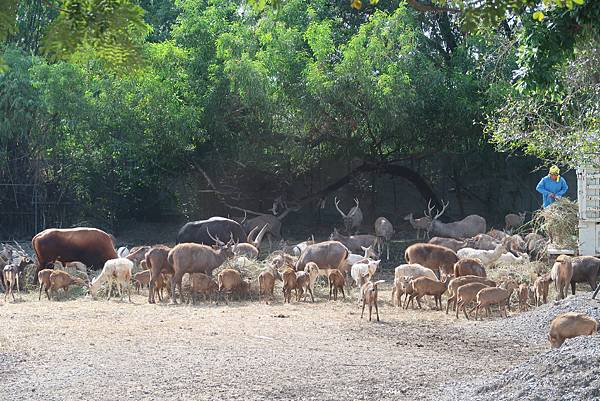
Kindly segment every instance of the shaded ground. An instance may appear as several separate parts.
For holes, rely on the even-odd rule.
[[[498,332],[495,321],[466,322],[436,311],[406,311],[394,308],[388,303],[389,291],[382,291],[380,312],[382,320],[379,324],[360,319],[360,311],[355,301],[337,302],[323,301],[323,290],[316,304],[264,305],[253,302],[232,303],[228,306],[186,306],[148,305],[144,296],[134,296],[135,305],[113,301],[82,299],[55,302],[37,301],[37,296],[25,295],[25,302],[0,303],[0,372],[15,385],[0,390],[0,400],[163,399],[269,399],[303,399],[326,400],[359,399],[436,399],[448,384],[472,377],[488,377],[522,361],[546,347]]]

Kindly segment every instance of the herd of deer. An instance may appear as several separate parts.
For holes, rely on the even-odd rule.
[[[172,303],[176,303],[177,294],[185,301],[184,293],[190,294],[188,301],[195,302],[199,293],[209,300],[222,293],[227,303],[230,294],[249,295],[254,280],[258,281],[259,302],[262,297],[267,303],[272,299],[275,282],[281,280],[285,302],[291,302],[293,290],[297,301],[309,295],[314,302],[314,286],[318,276],[326,276],[330,289],[329,299],[336,299],[339,291],[345,299],[346,275],[350,275],[359,291],[358,299],[362,306],[361,319],[368,305],[370,321],[373,307],[379,322],[377,299],[378,287],[384,280],[372,281],[379,264],[378,257],[386,247],[386,257],[390,257],[389,242],[395,232],[392,224],[384,217],[377,218],[374,225],[375,234],[357,234],[363,218],[358,199],[347,214],[342,211],[336,198],[335,205],[341,216],[347,235],[342,235],[335,227],[328,241],[317,242],[312,239],[272,253],[268,258],[267,268],[255,277],[243,277],[238,262],[258,258],[261,238],[272,229],[264,219],[255,222],[247,235],[239,222],[219,217],[186,224],[179,232],[177,245],[172,248],[163,245],[138,247],[128,250],[115,252],[110,246],[102,271],[90,284],[85,264],[76,261],[44,260],[53,263],[54,268],[39,267],[40,298],[43,287],[50,298],[48,291],[67,290],[70,285],[86,286],[94,298],[100,286],[108,282],[108,298],[115,283],[122,298],[124,288],[130,293],[130,281],[136,281],[139,287],[149,285],[149,303],[155,303],[155,293],[162,301],[162,288],[170,290]],[[452,303],[458,317],[461,309],[467,319],[474,310],[476,320],[481,310],[490,315],[490,305],[497,305],[501,315],[510,305],[510,297],[516,290],[521,310],[526,309],[532,297],[536,306],[547,301],[549,282],[554,282],[559,300],[565,298],[569,283],[574,294],[576,282],[588,282],[593,291],[600,268],[600,258],[559,256],[549,273],[540,275],[532,286],[509,277],[498,283],[487,278],[486,270],[497,264],[513,264],[528,261],[530,256],[539,258],[547,241],[536,233],[523,237],[507,233],[523,224],[525,214],[506,215],[506,231],[492,230],[486,233],[486,220],[479,215],[471,215],[459,221],[444,223],[439,220],[449,203],[443,203],[442,209],[433,214],[434,208],[430,203],[424,217],[415,220],[411,214],[405,217],[417,231],[417,237],[436,235],[426,243],[416,243],[407,248],[404,255],[406,263],[395,267],[391,303],[400,307],[403,295],[405,310],[415,299],[420,309],[423,296],[433,296],[437,308],[442,309],[442,295],[448,291],[447,314]],[[49,229],[39,234],[32,240],[38,261],[42,254],[66,255],[64,238],[94,238],[104,238],[104,243],[113,243],[109,235],[97,229],[79,228],[66,230]],[[23,266],[33,262],[22,248],[5,245],[0,254],[0,261],[3,265],[2,282],[6,288],[5,299],[18,285]],[[99,257],[93,251],[98,247],[86,247],[85,257]],[[75,277],[66,272],[70,268],[82,273],[84,277]],[[225,264],[230,265],[218,273],[216,281],[211,273]],[[46,250],[42,253],[41,238],[46,238]],[[218,238],[230,237],[227,244]],[[475,304],[469,313],[465,307]],[[143,271],[133,274],[136,268]]]

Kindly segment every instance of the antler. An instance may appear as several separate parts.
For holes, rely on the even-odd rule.
[[[212,240],[215,241],[215,244],[220,246],[225,244],[217,238],[219,237],[216,238],[211,234],[208,227],[206,227],[206,229],[207,233]]]
[[[335,204],[336,208],[338,211],[342,216],[343,217],[347,217],[345,213],[343,212],[342,211],[339,207],[339,202],[340,202],[337,198],[336,196],[335,199]]]
[[[359,202],[358,198],[354,198],[355,204],[356,204],[355,207],[352,208],[348,215],[349,216],[353,216],[357,211],[359,207]]]
[[[435,207],[435,205],[432,205],[432,200],[430,199],[427,206],[428,210],[426,212],[424,209],[424,215],[427,217],[431,218],[432,213]]]
[[[441,211],[436,213],[436,216],[432,219],[434,220],[438,219],[445,211],[449,204],[449,201],[445,203],[444,202],[442,199],[442,203],[443,207]]]

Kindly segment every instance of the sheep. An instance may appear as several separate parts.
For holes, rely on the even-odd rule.
[[[380,260],[376,261],[371,261],[364,263],[357,263],[352,266],[351,271],[351,276],[356,284],[359,288],[365,283],[363,282],[369,281],[376,271],[380,263]]]
[[[534,289],[534,297],[535,307],[539,306],[543,303],[547,302],[548,291],[550,282],[552,281],[549,273],[547,273],[538,277],[535,281],[533,285]]]
[[[448,296],[446,314],[448,314],[450,305],[452,302],[456,308],[456,293],[458,288],[463,285],[473,282],[477,282],[485,284],[491,287],[495,287],[497,283],[493,281],[486,278],[472,275],[468,275],[452,279],[448,285]]]
[[[296,294],[297,302],[299,302],[303,294],[306,302],[306,296],[310,293],[311,297],[311,301],[314,302],[314,297],[312,291],[310,287],[310,277],[309,272],[306,271],[296,272]]]
[[[454,265],[459,259],[456,253],[450,249],[438,245],[418,243],[408,247],[405,252],[405,260],[410,264],[416,263],[429,268],[440,275],[440,273],[448,274],[452,273]]]
[[[375,306],[377,321],[378,322],[380,321],[378,312],[377,297],[378,293],[377,288],[378,284],[385,282],[385,280],[379,280],[375,282],[370,281],[364,284],[361,290],[364,295],[363,298],[363,303],[361,315],[361,319],[363,318],[365,307],[368,303],[369,307],[369,321],[371,321],[372,307]]]
[[[593,335],[597,330],[598,325],[595,319],[590,316],[581,313],[573,312],[561,313],[553,319],[551,323],[548,338],[552,348],[558,348],[564,343],[565,339],[585,335]]]
[[[60,270],[53,270],[49,277],[49,289],[50,293],[63,289],[65,294],[67,293],[68,287],[75,284],[87,287],[89,286],[81,279],[77,277],[74,277],[67,273]],[[49,300],[52,299],[50,295]]]
[[[414,264],[403,264],[395,268],[394,283],[391,296],[392,303],[397,306],[401,306],[402,294],[406,294],[407,282],[410,278],[423,277],[428,277],[434,280],[438,280],[436,274],[430,269],[416,263]]]
[[[219,293],[224,295],[225,301],[227,305],[229,298],[232,292],[237,292],[240,297],[248,294],[249,290],[249,286],[247,281],[241,279],[241,274],[237,270],[228,268],[223,270],[217,275],[218,289]]]
[[[341,291],[343,297],[345,300],[344,286],[345,280],[343,274],[338,270],[333,270],[328,274],[329,288],[329,299],[330,301],[333,292],[334,301],[338,301],[337,300],[338,291]],[[363,288],[361,285],[361,290]]]
[[[489,286],[483,283],[475,282],[470,282],[472,283],[464,284],[457,288],[456,293],[456,317],[458,320],[459,312],[462,308],[466,318],[469,319],[469,316],[466,310],[466,306],[475,300],[478,292],[484,288],[488,288]]]
[[[551,273],[551,278],[554,283],[557,294],[557,300],[564,299],[568,293],[568,287],[570,283],[573,273],[573,268],[571,260],[571,257],[564,255],[560,255],[556,260],[552,268]]]
[[[510,231],[514,228],[518,228],[523,225],[524,219],[525,221],[526,212],[519,212],[518,214],[510,213],[505,216],[505,229],[506,231]]]
[[[103,283],[108,282],[109,287],[107,300],[110,300],[112,293],[112,285],[114,281],[117,285],[117,289],[120,295],[121,301],[123,300],[123,289],[126,288],[127,290],[129,302],[131,302],[130,282],[132,270],[134,265],[131,260],[124,258],[109,259],[104,265],[103,269],[99,276],[94,279],[89,287],[92,297],[95,298],[99,288]]]
[[[440,311],[442,306],[441,300],[442,294],[447,290],[449,278],[445,275],[442,281],[433,280],[427,277],[420,277],[412,279],[410,283],[412,293],[405,303],[405,309],[408,309],[408,305],[416,298],[419,308],[422,309],[420,299],[425,295],[433,295],[436,305],[436,310],[438,307],[438,301]]]
[[[41,300],[41,296],[42,290],[43,288],[48,298],[49,301],[50,299],[49,291],[50,285],[50,276],[54,270],[52,269],[43,269],[38,272],[39,291],[39,295],[38,300]]]
[[[494,250],[483,250],[471,248],[466,248],[460,249],[457,253],[458,258],[462,259],[467,258],[474,258],[479,259],[484,266],[491,264],[501,257],[506,250],[504,244],[498,244]]]
[[[479,311],[482,308],[487,308],[492,305],[497,304],[500,310],[500,314],[502,317],[502,310],[506,318],[507,316],[506,306],[510,297],[511,293],[507,290],[503,288],[497,287],[489,287],[481,289],[477,294],[476,299],[477,300],[475,320],[477,320]]]
[[[296,273],[293,269],[288,267],[280,274],[282,275],[283,287],[284,303],[291,303],[291,291],[296,289],[297,287]]]
[[[524,283],[520,285],[518,289],[519,307],[521,311],[528,309],[529,285],[525,283]]]
[[[14,286],[16,285],[20,297],[19,278],[20,272],[17,264],[7,264],[3,269],[3,277],[5,285],[5,298],[4,296],[5,303],[9,294],[12,295],[13,301],[15,301],[15,297],[13,291]]]
[[[454,266],[454,277],[457,277],[469,275],[473,275],[483,277],[487,276],[485,268],[479,259],[468,258],[464,258],[456,262]]]
[[[182,284],[189,292],[188,304],[191,299],[192,304],[196,304],[198,292],[204,295],[204,300],[212,301],[213,298],[217,293],[219,289],[218,283],[212,278],[203,273],[186,273],[182,279]]]

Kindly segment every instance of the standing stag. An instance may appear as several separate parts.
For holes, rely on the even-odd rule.
[[[375,232],[377,239],[376,245],[378,254],[381,255],[385,244],[387,251],[387,260],[389,260],[389,242],[394,233],[394,229],[390,221],[384,217],[380,217],[376,219],[374,224]]]
[[[347,215],[340,209],[339,205],[339,201],[336,196],[335,201],[335,205],[337,210],[341,214],[346,232],[350,234],[352,229],[356,234],[362,223],[363,218],[363,214],[359,206],[359,202],[357,198],[354,198],[355,206],[351,208]]]

